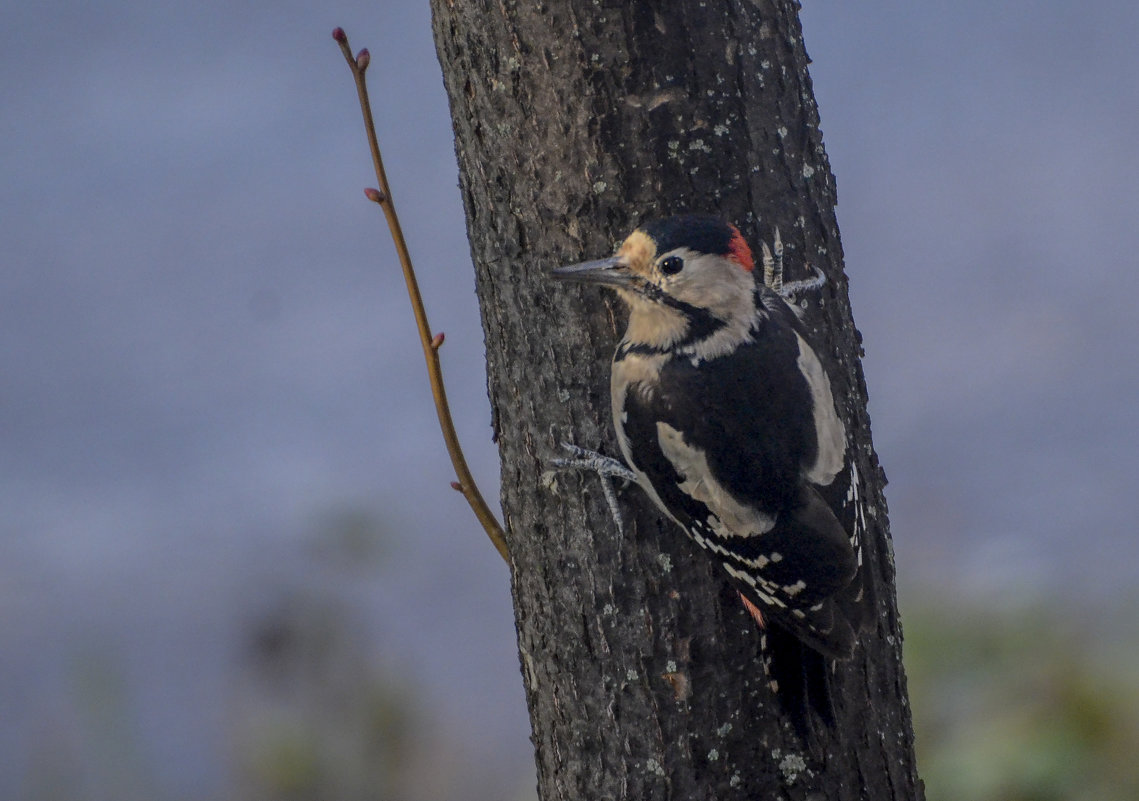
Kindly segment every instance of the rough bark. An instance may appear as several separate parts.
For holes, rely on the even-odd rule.
[[[520,656],[531,717],[541,799],[918,799],[923,795],[915,767],[881,470],[871,444],[859,338],[851,314],[834,209],[835,185],[823,147],[795,2],[783,0],[632,3],[613,0],[432,0],[436,40],[451,104],[463,193],[486,339],[489,389],[502,464],[502,500],[508,531]],[[625,320],[621,307],[598,290],[552,285],[543,273],[558,264],[606,255],[640,221],[683,211],[718,212],[738,224],[755,247],[778,226],[787,245],[788,280],[806,277],[805,261],[824,269],[829,283],[805,310],[850,433],[861,501],[850,501],[850,476],[840,477],[828,498],[849,527],[865,516],[864,558],[877,609],[853,658],[834,669],[837,725],[802,742],[781,714],[756,660],[759,634],[718,570],[633,487],[620,493],[630,524],[619,538],[592,476],[542,478],[563,440],[615,454],[608,404],[609,359]]]

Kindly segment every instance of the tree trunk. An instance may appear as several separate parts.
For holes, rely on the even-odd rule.
[[[541,799],[920,799],[896,605],[882,472],[872,448],[858,335],[852,319],[834,210],[835,187],[821,139],[796,4],[790,0],[636,3],[611,0],[432,0],[436,40],[452,110],[465,206],[486,338],[489,388],[499,446],[520,655],[535,743]],[[684,211],[717,212],[737,224],[755,247],[778,227],[786,244],[788,281],[809,276],[806,262],[825,270],[828,285],[805,302],[806,316],[847,424],[856,476],[840,475],[827,497],[848,529],[862,525],[864,569],[876,608],[852,660],[837,664],[832,678],[837,721],[833,729],[820,725],[805,744],[785,719],[764,678],[757,655],[760,634],[717,567],[633,486],[619,494],[629,525],[618,537],[595,477],[545,473],[563,441],[617,455],[609,413],[608,364],[625,319],[618,302],[596,290],[554,286],[544,273],[555,265],[604,256],[641,221]]]

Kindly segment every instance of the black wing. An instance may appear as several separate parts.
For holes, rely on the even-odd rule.
[[[847,533],[817,491],[803,479],[804,465],[813,463],[817,447],[810,389],[798,368],[799,346],[794,329],[766,316],[753,329],[753,339],[725,358],[712,358],[696,364],[683,356],[665,363],[656,386],[631,385],[627,391],[624,428],[632,447],[633,467],[645,473],[669,513],[727,570],[735,585],[765,612],[811,647],[830,656],[848,656],[853,645],[854,631],[834,603],[834,596],[850,583],[856,572],[856,558]]]

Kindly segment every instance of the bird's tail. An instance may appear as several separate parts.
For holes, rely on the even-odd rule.
[[[831,690],[830,659],[803,644],[796,636],[786,631],[775,623],[765,630],[762,643],[764,671],[785,714],[792,722],[800,737],[806,740],[811,729],[812,714],[830,728],[835,725],[835,712]]]

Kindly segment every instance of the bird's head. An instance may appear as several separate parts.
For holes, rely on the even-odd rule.
[[[737,329],[749,325],[755,313],[753,263],[751,251],[737,228],[717,217],[701,215],[682,215],[649,222],[632,232],[610,258],[558,268],[551,273],[555,279],[598,284],[614,289],[631,310],[625,341],[663,349],[709,337],[725,328]]]

